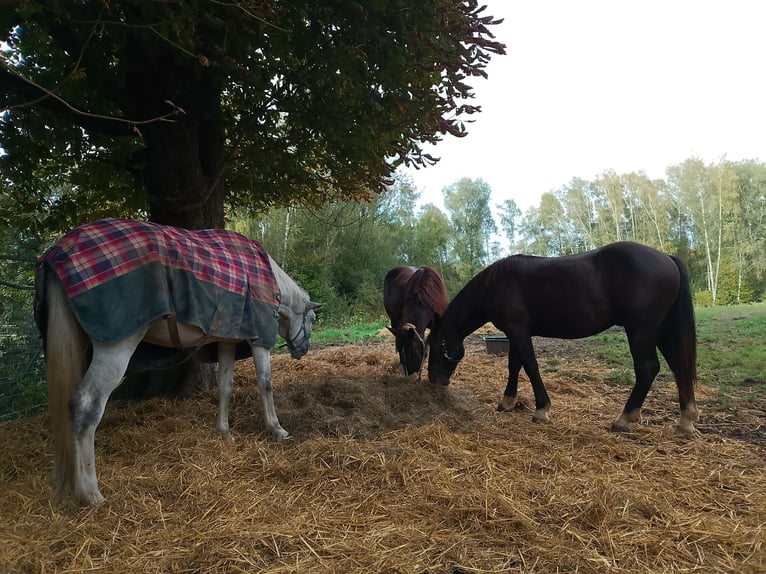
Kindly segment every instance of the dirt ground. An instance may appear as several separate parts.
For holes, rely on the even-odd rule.
[[[535,340],[541,371],[553,404],[551,423],[532,423],[533,400],[529,383],[522,375],[519,408],[507,414],[494,411],[507,377],[506,357],[485,354],[481,331],[467,339],[467,354],[447,388],[400,375],[392,341],[368,345],[315,347],[300,362],[278,354],[272,360],[276,410],[290,438],[277,444],[266,435],[254,369],[249,361],[238,362],[230,419],[234,441],[226,444],[215,432],[216,395],[212,390],[178,402],[163,397],[141,402],[110,402],[95,438],[99,479],[107,503],[89,509],[51,506],[47,478],[51,463],[46,414],[0,424],[0,572],[362,572],[453,574],[472,572],[564,573],[766,572],[766,406],[735,398],[722,407],[715,390],[700,383],[696,391],[701,412],[697,436],[683,439],[673,430],[679,412],[674,385],[664,370],[647,399],[641,420],[630,433],[616,434],[607,430],[627,399],[630,385],[609,382],[608,369],[583,352],[577,341]]]

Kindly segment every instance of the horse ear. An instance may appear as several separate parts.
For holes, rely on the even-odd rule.
[[[391,326],[386,326],[386,327],[395,337],[397,334],[397,333],[395,329]]]
[[[311,301],[309,303],[309,309],[316,311],[317,311],[324,307],[324,304],[318,303]]]

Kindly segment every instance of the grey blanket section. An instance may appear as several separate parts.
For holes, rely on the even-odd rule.
[[[156,320],[174,313],[176,322],[195,325],[208,335],[226,339],[253,341],[256,345],[271,348],[275,346],[278,326],[278,307],[231,292],[197,278],[189,271],[165,267],[158,263],[152,263],[82,293],[70,300],[72,309],[79,323],[90,337],[101,342],[112,343],[120,341]]]

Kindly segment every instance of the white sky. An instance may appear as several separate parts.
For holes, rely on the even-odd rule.
[[[421,202],[443,207],[442,189],[463,177],[484,179],[492,188],[492,206],[512,198],[522,210],[538,205],[541,194],[561,187],[577,176],[590,181],[609,168],[621,173],[644,170],[652,179],[664,177],[666,168],[693,156],[708,162],[766,158],[766,1],[754,0],[485,0],[487,13],[506,20],[493,28],[496,38],[507,45],[506,56],[494,56],[488,68],[489,79],[474,78],[475,103],[483,107],[463,139],[448,136],[429,152],[442,159],[437,165],[419,170],[407,170],[421,194]]]

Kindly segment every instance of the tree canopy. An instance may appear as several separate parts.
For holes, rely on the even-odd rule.
[[[476,111],[470,80],[485,76],[490,57],[506,50],[489,29],[500,21],[484,14],[476,0],[361,2],[353,0],[236,0],[228,2],[117,0],[75,3],[64,0],[2,0],[0,18],[5,47],[0,58],[0,145],[6,153],[0,159],[3,193],[0,210],[2,223],[62,229],[101,215],[145,215],[158,222],[193,228],[223,226],[225,205],[256,211],[294,204],[317,206],[327,201],[367,198],[384,187],[399,164],[425,166],[434,161],[421,147],[446,135],[465,135],[464,119]]]

